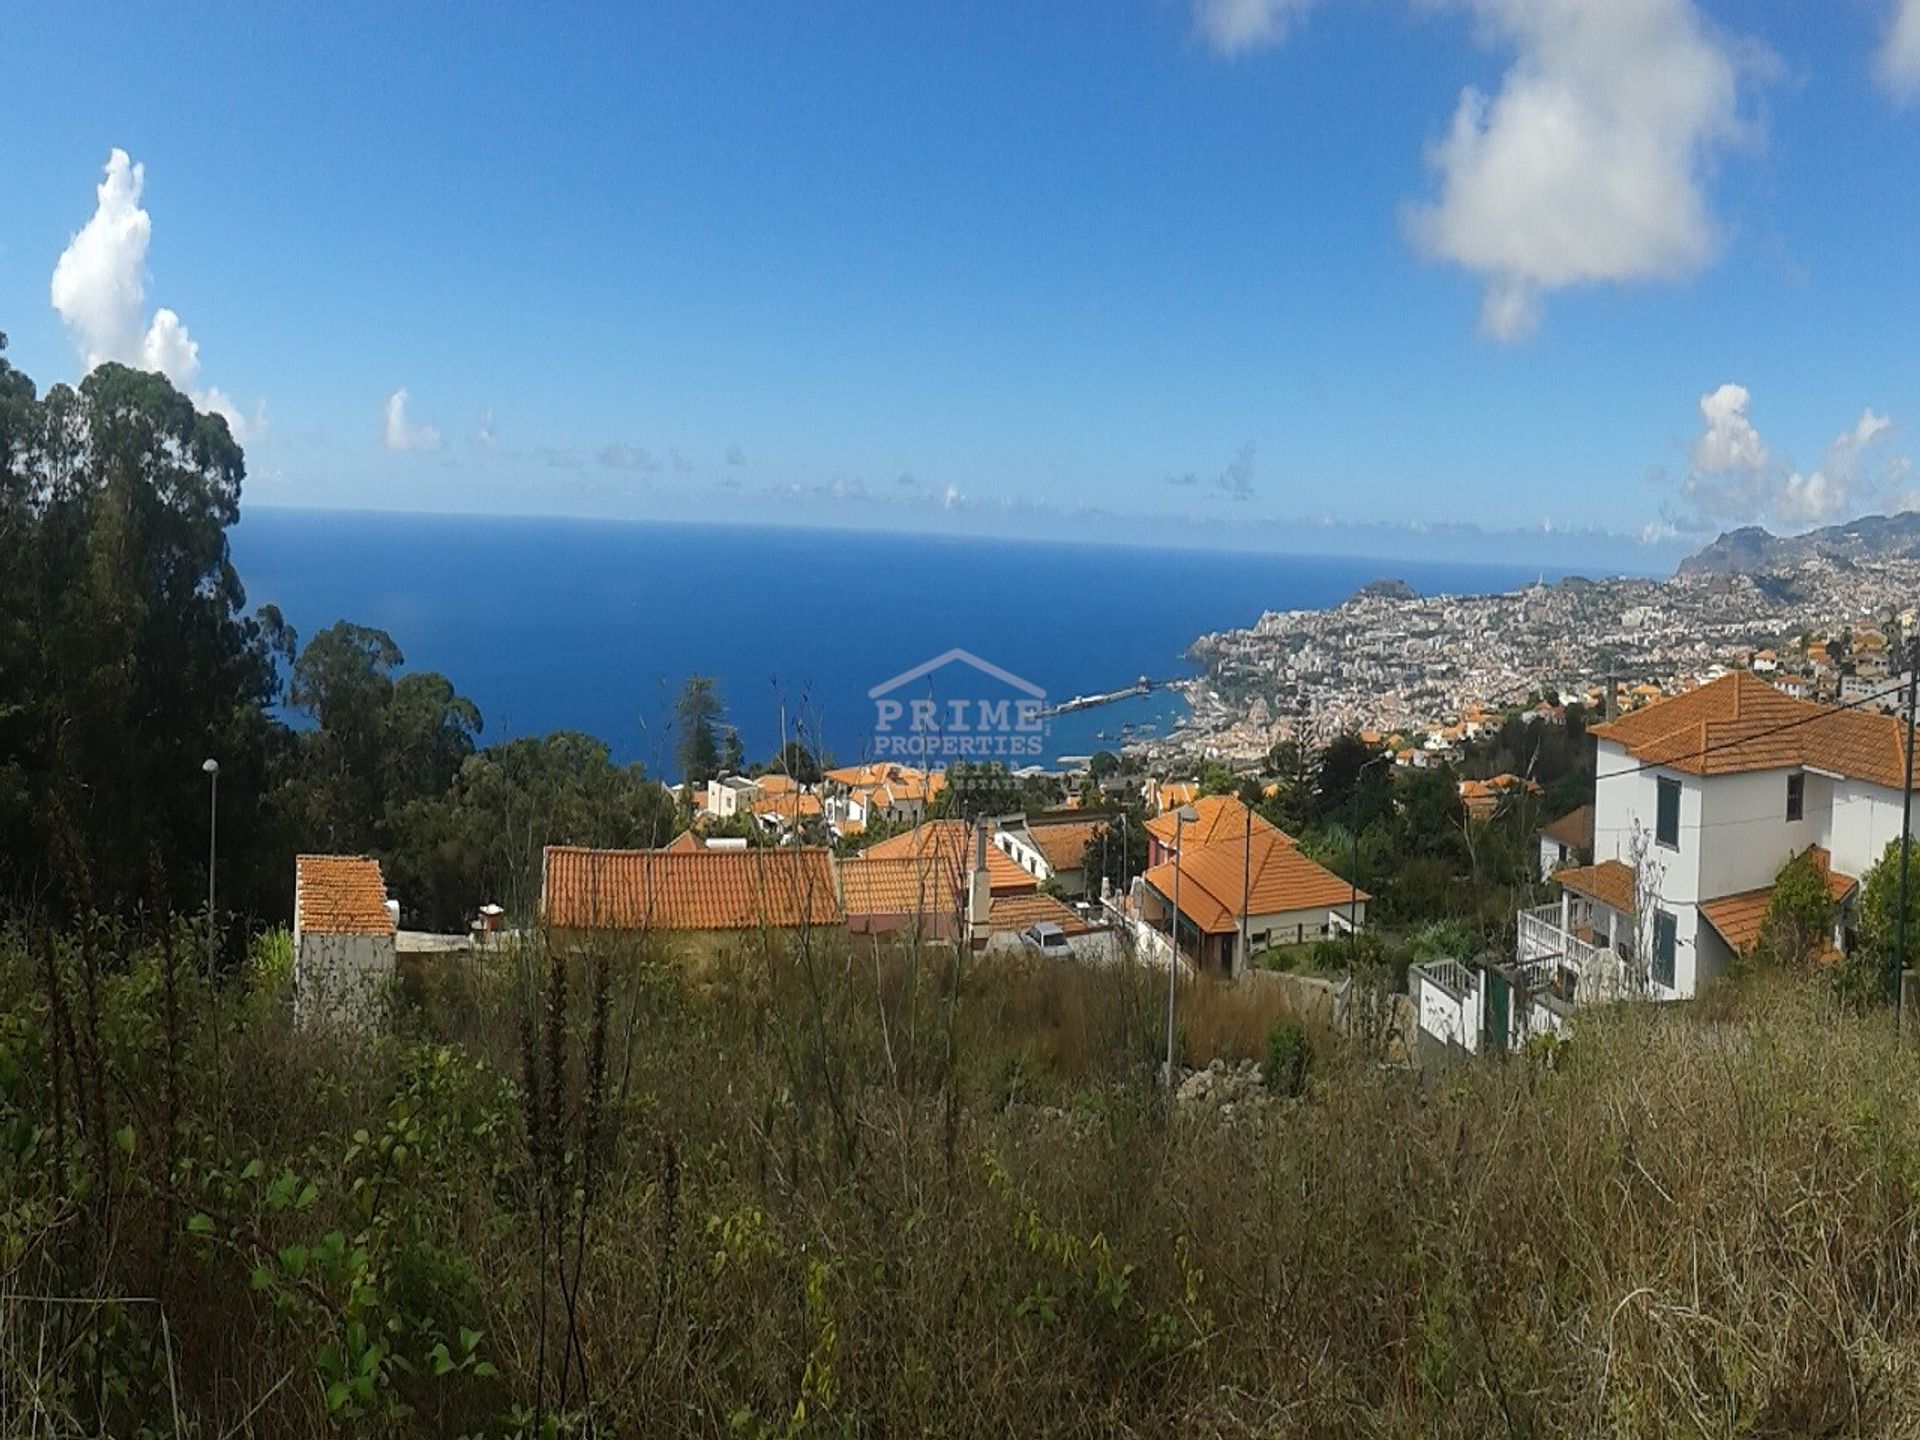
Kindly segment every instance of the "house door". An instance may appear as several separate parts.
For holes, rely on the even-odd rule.
[[[1481,1052],[1502,1055],[1506,1054],[1510,1019],[1511,985],[1508,979],[1496,971],[1489,969],[1482,973],[1485,981]]]

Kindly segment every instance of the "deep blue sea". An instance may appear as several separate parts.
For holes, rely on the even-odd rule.
[[[1182,653],[1201,632],[1251,624],[1264,610],[1337,605],[1365,582],[1392,575],[1427,593],[1508,590],[1537,576],[1534,568],[730,526],[249,508],[232,534],[232,550],[251,604],[276,603],[303,638],[342,617],[389,631],[413,668],[442,671],[483,711],[484,742],[564,728],[589,732],[658,773],[672,775],[672,697],[689,673],[715,675],[749,760],[770,754],[786,726],[846,762],[871,754],[872,687],[958,646],[1044,689],[1051,701],[1192,672]],[[1054,719],[1044,759],[1118,746],[1124,724],[1165,733],[1185,709],[1177,694],[1159,693]]]

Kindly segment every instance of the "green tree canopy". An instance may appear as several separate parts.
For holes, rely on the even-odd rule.
[[[724,715],[724,706],[714,676],[693,675],[688,677],[675,702],[674,724],[676,737],[676,756],[682,781],[691,786],[705,784],[721,773],[723,762],[718,726]]]
[[[201,412],[163,377],[108,363],[93,370],[77,389],[60,384],[40,399],[30,381],[0,358],[0,836],[21,863],[7,866],[0,887],[18,897],[57,888],[76,902],[111,908],[153,895],[156,877],[174,902],[186,903],[205,886],[200,866],[164,863],[204,853],[208,805],[203,759],[217,757],[230,781],[222,822],[238,848],[257,839],[256,783],[271,743],[265,709],[277,693],[274,667],[258,623],[243,614],[245,596],[229,556],[226,531],[238,515],[245,460],[224,419]]]
[[[1814,864],[1809,850],[1789,860],[1777,876],[1755,948],[1757,957],[1771,964],[1796,965],[1811,963],[1831,944],[1835,907],[1826,873]]]

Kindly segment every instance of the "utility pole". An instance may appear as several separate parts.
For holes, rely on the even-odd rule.
[[[1243,851],[1243,901],[1240,919],[1239,950],[1239,968],[1244,971],[1250,964],[1249,943],[1250,873],[1251,861],[1251,824],[1253,813],[1251,807],[1243,807],[1245,811],[1245,841]]]
[[[1903,1031],[1904,983],[1912,817],[1912,792],[1914,780],[1914,754],[1916,691],[1920,686],[1920,636],[1910,637],[1907,646],[1908,668],[1905,725],[1905,773],[1903,791],[1902,824],[1894,970],[1894,1008],[1897,1038]]]
[[[1357,877],[1359,861],[1361,787],[1366,773],[1373,766],[1391,758],[1389,754],[1383,753],[1361,765],[1356,772],[1353,791],[1353,813],[1351,837],[1349,932],[1350,976],[1357,973],[1357,914],[1358,900]]]
[[[1183,805],[1177,811],[1173,868],[1174,872],[1173,907],[1170,929],[1169,981],[1167,1000],[1166,1035],[1166,1086],[1170,1103],[1174,1093],[1174,1025],[1176,990],[1180,960],[1178,937],[1181,916],[1180,905],[1181,871],[1184,824],[1199,817],[1192,805]]]
[[[208,776],[210,784],[208,892],[207,912],[207,969],[208,983],[213,984],[216,964],[215,877],[217,854],[217,783],[220,766],[216,759],[209,758],[203,762],[203,772]]]

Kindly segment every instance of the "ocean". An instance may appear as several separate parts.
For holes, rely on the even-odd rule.
[[[1392,575],[1423,593],[1504,591],[1533,580],[1540,571],[1510,564],[1457,564],[738,526],[247,508],[230,539],[250,605],[275,603],[303,638],[343,617],[388,631],[413,669],[440,670],[482,710],[485,742],[568,728],[599,736],[617,755],[673,777],[672,701],[687,675],[714,675],[749,760],[769,756],[787,733],[846,762],[875,754],[876,707],[867,692],[957,647],[1057,701],[1193,672],[1182,652],[1202,632],[1251,624],[1263,611],[1336,605],[1366,582]],[[1052,718],[1037,760],[1049,764],[1146,734],[1166,734],[1186,709],[1177,692],[1161,691]]]

